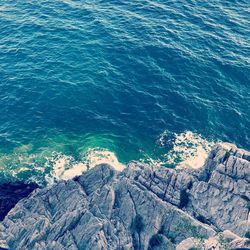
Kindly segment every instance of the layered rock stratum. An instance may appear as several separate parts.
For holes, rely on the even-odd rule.
[[[176,170],[134,162],[129,163],[126,169],[119,173],[108,165],[99,165],[73,180],[61,181],[50,187],[35,190],[28,196],[19,201],[9,212],[0,224],[0,248],[5,249],[49,249],[53,250],[68,249],[72,250],[81,249],[97,250],[102,249],[175,249],[179,250],[194,249],[250,249],[249,233],[250,229],[250,153],[240,149],[230,144],[221,144],[215,146],[211,152],[203,168],[199,170]]]

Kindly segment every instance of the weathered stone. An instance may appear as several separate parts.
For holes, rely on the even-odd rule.
[[[245,159],[238,158],[245,154],[243,150],[237,150],[236,146],[229,147],[230,143],[225,145],[219,145],[214,148],[217,149],[212,151],[204,168],[201,172],[201,176],[207,176],[208,178],[193,183],[193,186],[190,192],[190,197],[189,210],[193,216],[198,217],[212,224],[220,230],[230,230],[242,236],[243,236],[249,227],[249,212],[250,184],[249,180],[250,168],[250,162]]]

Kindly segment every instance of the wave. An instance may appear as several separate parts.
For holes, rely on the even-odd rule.
[[[116,153],[105,148],[97,147],[93,147],[82,149],[77,155],[64,153],[56,151],[51,151],[47,148],[42,148],[41,152],[32,153],[32,144],[20,146],[10,154],[0,154],[0,168],[1,172],[0,181],[15,179],[27,180],[30,182],[35,182],[40,185],[51,185],[60,180],[68,180],[80,175],[97,165],[102,164],[108,164],[114,167],[117,171],[121,171],[126,167],[125,163],[120,162],[117,157]],[[177,169],[188,168],[198,169],[202,167],[211,149],[218,142],[214,141],[208,140],[201,135],[190,131],[185,131],[179,134],[166,131],[164,131],[157,140],[157,146],[161,151],[160,155],[147,156],[145,153],[139,161],[145,162],[149,164],[154,165],[177,168]]]
[[[84,172],[100,164],[107,164],[111,166],[118,171],[122,171],[126,166],[119,162],[114,152],[108,151],[107,149],[97,148],[92,148],[87,150],[84,154],[83,158],[80,162],[75,160],[72,156],[67,156],[62,154],[55,157],[50,160],[50,164],[52,165],[52,172],[46,176],[47,183],[52,183],[56,180],[64,179],[62,180],[72,179],[73,177],[81,175]]]
[[[35,182],[42,186],[47,185],[51,185],[59,180],[64,180],[71,179],[77,176],[99,164],[108,164],[118,171],[123,170],[125,166],[116,157],[115,153],[103,148],[91,148],[81,154],[83,155],[78,160],[73,156],[57,152],[53,152],[49,156],[44,153],[38,154],[19,153],[15,152],[15,153],[6,155],[6,154],[0,156],[1,182],[20,179],[27,180],[30,182]],[[22,148],[27,148],[27,146],[22,146]]]
[[[164,131],[158,138],[157,142],[162,148],[166,148],[168,152],[162,155],[161,160],[153,160],[154,164],[156,161],[158,165],[174,166],[178,169],[187,168],[198,169],[203,166],[208,155],[214,145],[220,141],[215,141],[209,140],[205,138],[201,135],[197,133],[190,131],[186,131],[178,134],[176,133],[172,133],[168,131]]]

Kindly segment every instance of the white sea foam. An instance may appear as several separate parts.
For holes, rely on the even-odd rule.
[[[3,154],[0,155],[0,170],[6,176],[17,178],[27,178],[31,181],[34,181],[42,185],[49,185],[59,180],[68,180],[80,175],[84,172],[99,164],[108,164],[118,171],[122,171],[125,167],[117,158],[114,152],[101,148],[91,148],[83,151],[75,160],[74,156],[66,155],[61,153],[44,150],[39,153],[30,153],[32,146],[28,145],[16,149],[14,153],[9,155]],[[162,155],[161,159],[155,159],[145,156],[147,163],[154,165],[174,166],[177,168],[192,168],[197,169],[203,166],[209,152],[215,143],[204,138],[200,135],[189,131],[178,134],[165,132],[159,137],[158,145],[165,149],[166,153]]]
[[[111,166],[118,171],[122,171],[125,166],[119,162],[114,152],[112,152],[105,149],[93,148],[88,150],[84,154],[82,159],[80,162],[75,160],[72,156],[68,156],[61,154],[59,154],[48,160],[48,164],[52,167],[52,171],[46,175],[46,179],[47,183],[52,184],[56,180],[68,180],[80,175],[84,172],[100,164],[107,164]]]
[[[125,167],[123,164],[119,162],[114,152],[109,151],[105,149],[95,148],[93,149],[89,149],[86,154],[85,158],[89,168],[91,168],[97,165],[102,164],[107,164],[111,165],[114,169],[118,171],[122,171]]]
[[[3,175],[7,178],[22,179],[28,179],[41,185],[50,185],[54,183],[59,180],[68,180],[80,175],[84,172],[92,168],[97,165],[102,164],[108,164],[118,171],[122,171],[125,167],[117,158],[114,152],[112,152],[106,149],[98,148],[91,148],[83,152],[81,156],[77,160],[71,155],[66,155],[62,153],[54,152],[49,152],[45,154],[45,151],[35,154],[25,152],[25,147],[22,147],[22,150],[17,149],[13,154],[0,154],[0,170]]]
[[[87,171],[87,166],[83,163],[80,163],[73,165],[72,168],[69,169],[64,171],[62,177],[61,175],[61,179],[68,180],[66,179],[71,179],[82,174],[83,172]]]
[[[206,139],[200,135],[190,131],[186,131],[179,134],[173,134],[172,145],[172,149],[168,153],[164,155],[164,163],[175,165],[177,169],[184,168],[190,168],[197,169],[201,168],[204,164],[207,157],[212,148],[216,142],[210,141]],[[159,139],[159,144],[164,147],[166,132],[163,132]]]
[[[46,181],[48,184],[52,184],[57,180],[66,180],[71,179],[82,174],[84,172],[88,170],[87,165],[81,162],[75,162],[74,158],[72,156],[68,156],[61,154],[60,154],[54,158],[49,159],[47,163],[47,165],[51,165],[51,170],[45,177]]]
[[[175,165],[177,169],[188,168],[198,169],[203,166],[210,150],[215,145],[215,141],[210,141],[198,134],[188,131],[178,134],[172,134],[170,140],[171,138],[172,149],[163,156],[164,161],[155,160],[148,157],[148,162],[153,165]],[[55,180],[61,180],[59,179],[67,180],[80,175],[84,172],[100,164],[108,164],[118,171],[122,171],[126,166],[119,162],[114,152],[105,149],[97,148],[91,148],[84,152],[80,162],[75,160],[72,156],[68,156],[60,154],[56,156],[54,155],[50,162],[52,166],[52,170],[47,177],[47,182],[51,183]],[[159,143],[163,148],[166,141],[166,132],[164,132],[159,139]]]

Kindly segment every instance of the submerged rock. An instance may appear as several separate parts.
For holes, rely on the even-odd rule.
[[[250,169],[249,154],[229,144],[225,146],[219,145],[214,148],[201,171],[181,171],[143,164],[132,161],[124,171],[118,172],[108,165],[99,165],[73,180],[61,181],[53,186],[42,189],[36,189],[30,196],[19,201],[16,205],[8,214],[0,225],[0,247],[11,249],[165,249],[187,249],[200,246],[204,249],[223,249],[223,244],[236,248],[247,248],[249,241],[243,236],[249,231],[249,193]]]

